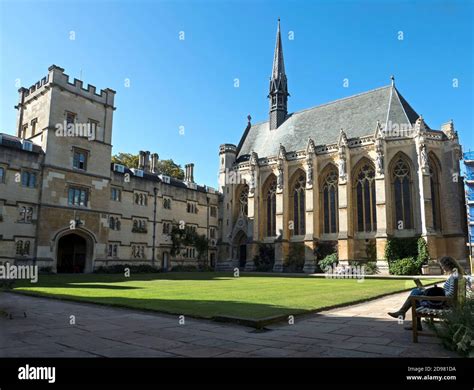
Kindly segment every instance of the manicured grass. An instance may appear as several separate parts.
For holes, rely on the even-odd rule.
[[[237,279],[226,273],[161,273],[159,274],[139,274],[126,279],[122,274],[50,275],[40,275],[38,283],[34,284],[25,281],[16,284],[14,291],[30,294],[119,306],[200,317],[231,316],[258,320],[266,317],[282,315],[299,314],[327,307],[354,302],[413,288],[415,284],[410,280],[392,280],[366,279],[360,282],[354,279],[330,279],[309,277],[244,275]],[[424,284],[431,283],[435,280],[423,280]]]

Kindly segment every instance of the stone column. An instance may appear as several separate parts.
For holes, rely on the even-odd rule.
[[[287,257],[289,250],[289,232],[288,225],[289,221],[288,204],[289,201],[288,172],[286,161],[286,152],[281,145],[277,168],[277,182],[276,205],[276,229],[277,237],[275,243],[275,261],[273,271],[276,272],[282,272],[285,260]]]
[[[258,255],[259,237],[259,196],[261,189],[259,177],[258,158],[256,155],[252,155],[251,162],[248,203],[248,233],[247,256],[245,270],[248,271],[255,271],[254,257]]]
[[[348,167],[350,167],[350,155],[348,151],[347,139],[343,130],[341,130],[338,145],[339,149],[338,154],[339,177],[338,184],[339,229],[338,240],[338,256],[340,265],[347,266],[352,252],[352,242],[349,236],[350,222],[350,198],[351,194],[350,181],[350,175]]]
[[[305,223],[306,225],[305,229],[304,248],[305,246],[304,255],[305,259],[303,271],[306,273],[314,273],[315,271],[314,240],[314,192],[313,188],[318,186],[314,184],[314,145],[310,139],[310,141],[307,149],[306,166],[306,178],[305,201]]]
[[[377,266],[381,274],[389,274],[389,269],[387,260],[385,258],[385,249],[387,242],[387,213],[388,209],[386,203],[386,192],[389,188],[390,184],[390,180],[385,180],[385,166],[384,157],[386,154],[386,143],[383,138],[379,125],[378,125],[375,137],[375,164],[376,170],[375,183],[376,205],[376,219],[377,223],[376,240],[376,256]]]

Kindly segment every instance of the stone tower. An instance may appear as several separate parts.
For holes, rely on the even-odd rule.
[[[285,120],[287,116],[287,102],[289,94],[288,91],[287,79],[285,71],[283,52],[280,29],[280,21],[278,18],[278,23],[276,41],[273,64],[268,97],[270,100],[270,130],[277,129]]]

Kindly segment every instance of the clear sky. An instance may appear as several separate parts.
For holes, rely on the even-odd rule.
[[[217,187],[218,148],[221,143],[238,143],[250,113],[254,123],[266,120],[268,115],[267,93],[274,49],[277,17],[281,18],[283,46],[290,93],[289,112],[296,111],[389,84],[391,74],[395,75],[397,88],[432,128],[439,129],[441,124],[453,118],[465,150],[474,149],[473,26],[473,5],[470,1],[192,1],[22,1],[0,0],[0,132],[15,133],[18,81],[26,88],[46,75],[49,65],[60,65],[71,78],[80,78],[100,89],[109,87],[117,91],[113,131],[113,150],[136,153],[140,150],[158,152],[161,158],[172,158],[180,164],[195,162],[195,177],[198,182]],[[350,86],[344,88],[343,81],[347,77]],[[458,80],[458,88],[453,88],[453,78]],[[180,32],[184,32],[184,40],[180,40]]]

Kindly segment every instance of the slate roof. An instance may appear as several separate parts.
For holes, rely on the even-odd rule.
[[[14,149],[21,150],[28,153],[42,153],[42,149],[40,146],[33,143],[31,152],[23,148],[23,146],[22,139],[18,137],[8,134],[2,133],[0,133],[0,146],[2,146]]]
[[[162,182],[163,180],[156,174],[149,172],[144,171],[142,177],[138,176],[134,174],[133,170],[125,166],[124,168],[124,172],[122,173],[114,170],[114,163],[111,163],[110,168],[111,166],[111,171],[115,174],[122,175],[126,173],[130,174],[130,176],[138,179],[150,181],[155,182]],[[168,185],[181,188],[194,189],[189,187],[184,180],[180,180],[172,177],[170,177],[170,182]],[[200,192],[207,192],[208,187],[196,184],[196,188],[193,190]]]
[[[392,124],[404,125],[408,124],[413,125],[419,116],[415,111],[401,95],[393,84],[363,93],[290,114],[282,125],[276,129],[270,131],[268,121],[250,125],[244,133],[238,147],[237,154],[238,161],[242,161],[253,151],[257,153],[259,157],[277,156],[280,143],[285,147],[287,152],[306,149],[308,138],[312,138],[316,146],[336,143],[341,129],[344,129],[348,139],[371,135],[375,132],[377,121],[384,127],[389,120]]]

